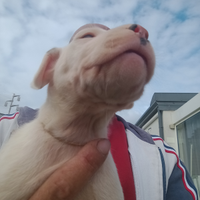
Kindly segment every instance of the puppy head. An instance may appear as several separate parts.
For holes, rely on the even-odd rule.
[[[155,63],[154,53],[150,43],[148,40],[148,33],[142,26],[128,24],[112,29],[110,29],[103,25],[97,24],[87,24],[77,30],[67,46],[63,48],[55,48],[47,52],[39,69],[33,81],[33,86],[36,88],[42,88],[44,85],[49,84],[49,89],[57,95],[64,101],[70,98],[70,100],[75,102],[83,100],[92,103],[106,105],[117,110],[119,110],[132,107],[132,103],[142,95],[145,84],[149,82],[153,74]]]

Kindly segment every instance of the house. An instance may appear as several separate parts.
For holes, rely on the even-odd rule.
[[[158,135],[164,139],[170,146],[174,148],[182,161],[185,165],[189,172],[197,188],[199,195],[200,193],[200,93],[155,93],[152,98],[150,106],[137,122],[136,125],[140,127],[149,133],[154,135]]]

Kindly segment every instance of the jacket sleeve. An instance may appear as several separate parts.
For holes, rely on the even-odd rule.
[[[173,170],[171,175],[169,179],[167,192],[166,197],[167,200],[179,200],[177,199],[186,200],[197,200],[198,198],[198,196],[197,191],[189,174],[187,170],[181,161],[179,159],[179,164],[176,163]]]
[[[152,136],[153,139],[155,143],[162,151],[162,153],[164,157],[165,166],[166,170],[166,191],[165,200],[180,200],[178,199],[185,200],[198,200],[198,197],[197,190],[194,184],[190,175],[178,156],[175,150],[169,146],[168,145],[163,139],[157,136]]]
[[[11,133],[19,127],[18,122],[17,124],[17,120],[19,113],[20,112],[15,112],[17,113],[7,115],[3,115],[0,119],[0,150],[3,144],[5,144],[10,137]]]

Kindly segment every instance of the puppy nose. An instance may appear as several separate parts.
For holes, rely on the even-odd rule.
[[[141,26],[136,24],[132,24],[129,28],[129,29],[135,31],[133,32],[139,33],[140,37],[147,39],[148,39],[149,35],[148,31],[144,28]]]

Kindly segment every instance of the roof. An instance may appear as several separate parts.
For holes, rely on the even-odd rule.
[[[184,104],[185,103],[195,96],[196,95],[199,93],[154,93],[154,94],[151,101],[150,106],[154,103],[157,102],[166,102],[166,104],[170,102],[175,103],[179,102]]]
[[[151,101],[150,106],[146,111],[140,118],[136,123],[137,126],[141,127],[153,117],[159,110],[164,111],[170,111],[178,109],[180,107],[196,95],[199,93],[154,93],[154,94]]]

